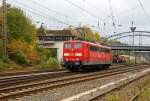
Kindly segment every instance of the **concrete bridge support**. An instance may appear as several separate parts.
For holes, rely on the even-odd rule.
[[[63,50],[63,41],[40,41],[38,42],[41,47],[49,49],[56,49],[57,53],[57,58],[60,63],[62,62]]]

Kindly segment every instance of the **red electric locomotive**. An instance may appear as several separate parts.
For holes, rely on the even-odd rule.
[[[63,65],[68,69],[72,71],[87,70],[102,68],[107,69],[111,65],[112,61],[112,53],[111,48],[106,46],[100,45],[94,43],[83,41],[66,41],[65,43],[64,41],[63,54]]]

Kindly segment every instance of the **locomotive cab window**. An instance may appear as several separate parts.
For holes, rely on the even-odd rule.
[[[91,45],[90,48],[91,51],[98,51],[99,50],[98,47]]]
[[[71,48],[72,44],[70,43],[66,43],[65,46],[65,48]]]
[[[78,49],[82,47],[82,44],[80,43],[75,43],[74,46],[74,48]]]
[[[107,53],[110,53],[110,50],[109,49],[105,49],[106,54]]]

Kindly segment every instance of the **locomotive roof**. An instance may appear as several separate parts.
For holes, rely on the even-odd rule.
[[[93,45],[101,46],[102,47],[111,49],[111,47],[99,44],[91,42],[83,41],[77,40],[74,40],[70,41],[64,41],[67,42],[80,42],[87,43]]]

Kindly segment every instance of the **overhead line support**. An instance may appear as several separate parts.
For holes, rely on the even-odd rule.
[[[3,45],[2,54],[2,58],[6,61],[8,61],[8,57],[7,48],[7,11],[6,0],[2,0],[2,13],[3,11],[2,17],[3,15],[2,20],[2,33]]]

